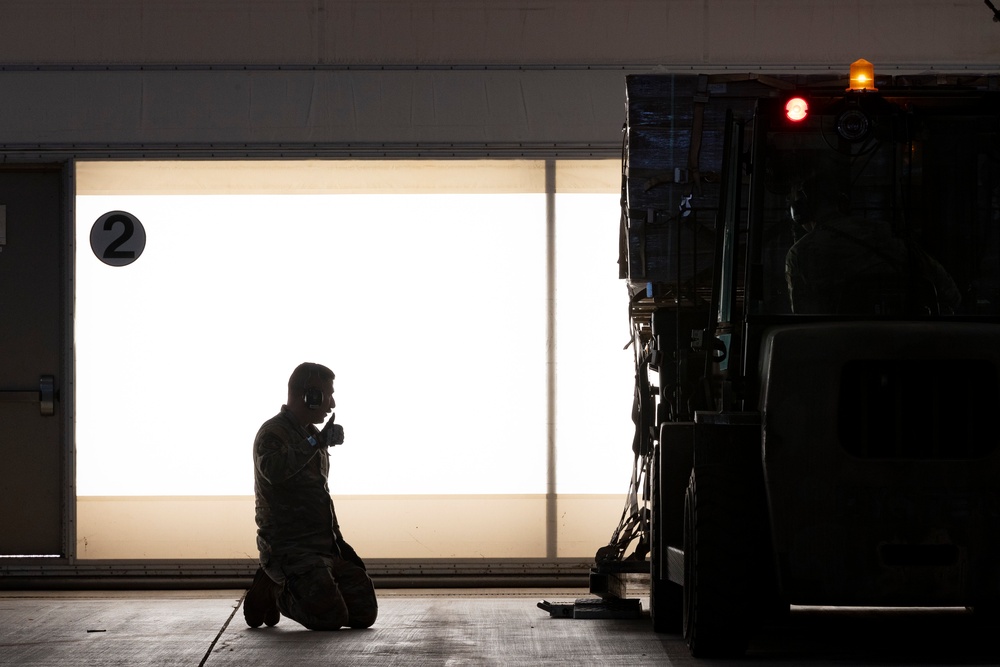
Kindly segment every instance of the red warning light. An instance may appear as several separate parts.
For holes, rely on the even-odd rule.
[[[787,118],[794,122],[799,122],[805,119],[808,114],[808,103],[803,97],[795,97],[788,100],[785,106],[785,113]]]

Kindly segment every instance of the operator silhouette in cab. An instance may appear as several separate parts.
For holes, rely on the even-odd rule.
[[[833,180],[815,176],[793,185],[789,197],[789,208],[793,220],[803,234],[788,251],[785,260],[785,272],[792,312],[798,314],[830,314],[872,316],[914,316],[954,313],[961,301],[960,291],[946,270],[913,242],[895,232],[886,220],[851,215],[844,192],[838,190]]]
[[[313,363],[304,363],[295,368],[288,381],[287,403],[258,429],[253,448],[257,534],[260,564],[244,602],[244,617],[249,627],[272,626],[285,616],[312,630],[334,630],[342,627],[369,628],[376,621],[378,609],[374,588],[361,558],[344,540],[328,486],[329,448],[344,443],[344,429],[334,421],[334,373],[327,367]],[[316,428],[326,420],[322,430]]]

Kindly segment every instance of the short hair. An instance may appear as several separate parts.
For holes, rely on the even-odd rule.
[[[289,378],[288,385],[289,392],[299,392],[325,382],[334,380],[335,376],[334,372],[326,366],[320,364],[309,362],[305,362],[295,368]]]

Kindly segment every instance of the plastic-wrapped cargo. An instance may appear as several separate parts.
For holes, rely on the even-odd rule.
[[[626,277],[633,283],[651,283],[688,284],[700,272],[710,271],[713,252],[711,210],[694,209],[704,197],[694,198],[699,190],[712,189],[713,174],[709,157],[705,155],[706,173],[701,172],[698,145],[692,143],[692,130],[695,120],[695,96],[698,85],[698,76],[656,75],[637,75],[626,77],[627,115],[625,131],[623,194],[623,236],[627,238]],[[707,105],[699,101],[703,115]],[[701,252],[691,252],[691,247],[700,248]]]
[[[675,74],[645,74],[626,77],[626,116],[623,147],[621,277],[629,279],[633,294],[645,290],[648,296],[661,296],[678,302],[693,301],[710,290],[713,263],[725,121],[727,110],[744,119],[750,119],[757,97],[793,87],[796,82],[746,74],[689,75]]]

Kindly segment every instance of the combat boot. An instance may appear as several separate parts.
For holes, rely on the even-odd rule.
[[[280,619],[280,614],[277,604],[277,595],[280,590],[280,586],[271,580],[264,570],[259,567],[255,574],[253,581],[244,599],[244,615],[247,625],[252,628],[256,628],[265,623],[270,627],[276,625]]]

